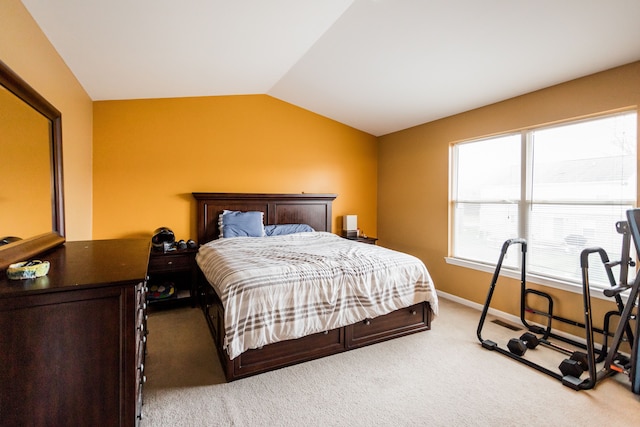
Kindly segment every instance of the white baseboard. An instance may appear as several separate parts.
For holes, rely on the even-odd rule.
[[[459,297],[458,296],[437,290],[438,297],[449,300],[474,309],[480,312],[483,310],[484,306],[469,300]],[[488,313],[501,319],[520,326],[522,323],[520,317],[489,307]],[[552,330],[553,333],[576,342],[586,345],[586,337],[580,337],[557,330]],[[546,327],[546,325],[542,325],[535,322],[528,322],[541,327]]]

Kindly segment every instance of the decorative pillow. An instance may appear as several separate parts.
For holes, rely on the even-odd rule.
[[[303,232],[311,232],[315,231],[312,227],[306,224],[278,224],[276,225],[268,225],[264,227],[266,236],[271,236],[284,235]]]
[[[250,211],[246,212],[225,210],[222,214],[219,215],[219,222],[220,238],[242,237],[264,237],[265,235],[263,221],[264,213],[259,211]]]

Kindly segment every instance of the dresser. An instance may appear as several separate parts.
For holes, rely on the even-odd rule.
[[[0,423],[4,426],[76,425],[137,426],[141,414],[146,336],[146,278],[150,244],[148,240],[100,240],[68,243],[36,257],[50,262],[51,266],[47,276],[21,281],[8,280],[3,270],[0,279]]]

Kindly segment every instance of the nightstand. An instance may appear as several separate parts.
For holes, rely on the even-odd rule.
[[[149,279],[148,284],[149,291],[148,296],[153,294],[152,290],[154,286],[161,286],[167,283],[172,283],[175,288],[173,295],[165,298],[148,298],[150,306],[171,304],[189,299],[192,307],[196,306],[197,268],[195,260],[198,248],[161,252],[151,251],[149,259],[148,272]]]
[[[348,238],[346,239],[357,241],[363,243],[369,244],[373,244],[375,245],[378,239],[374,237],[356,237],[352,238]]]

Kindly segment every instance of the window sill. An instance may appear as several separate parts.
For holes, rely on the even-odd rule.
[[[582,295],[582,285],[535,275],[527,273],[526,278],[527,283],[533,283],[577,294]],[[495,265],[490,265],[452,257],[445,257],[446,263],[453,265],[489,273],[495,273]],[[521,271],[510,268],[503,267],[500,272],[500,276],[521,280]],[[591,297],[608,301],[614,301],[613,298],[606,297],[603,293],[602,288],[591,286]],[[629,292],[630,291],[626,291],[621,294],[624,303],[626,304]]]

